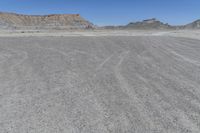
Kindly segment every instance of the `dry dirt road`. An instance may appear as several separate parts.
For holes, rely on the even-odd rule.
[[[0,132],[3,133],[200,133],[200,41],[191,39],[167,37],[123,37],[24,37],[8,38],[4,37],[0,38]]]

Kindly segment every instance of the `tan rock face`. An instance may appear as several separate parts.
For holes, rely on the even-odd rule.
[[[0,13],[0,27],[7,28],[42,28],[46,29],[57,28],[78,28],[89,28],[94,26],[89,22],[87,21],[78,14],[56,14],[39,16],[33,15],[24,15],[9,13]]]

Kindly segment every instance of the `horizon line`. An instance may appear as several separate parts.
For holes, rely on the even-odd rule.
[[[151,18],[142,19],[134,21],[130,21],[125,24],[96,24],[89,20],[86,20],[87,21],[88,21],[94,24],[95,25],[102,27],[107,26],[126,26],[127,24],[139,22],[143,22],[145,20],[155,19],[165,24],[169,24],[171,26],[183,26],[194,22],[200,20],[200,18],[198,19],[194,19],[193,21],[185,23],[186,24],[171,24],[167,22],[162,21],[159,19],[155,17],[149,17]],[[75,15],[83,17],[85,19],[85,17],[84,17],[79,13],[51,13],[47,14],[49,13],[41,14],[30,14],[14,12],[4,11],[0,11],[0,14],[4,14],[2,13],[9,14],[19,15],[26,16],[44,16],[59,15]]]

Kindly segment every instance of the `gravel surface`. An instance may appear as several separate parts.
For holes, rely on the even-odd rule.
[[[121,37],[116,37],[18,37],[0,38],[0,132],[3,133],[200,133],[200,41],[192,39],[168,37]]]

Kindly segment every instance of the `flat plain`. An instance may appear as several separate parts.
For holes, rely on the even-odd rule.
[[[46,37],[0,37],[0,132],[3,133],[200,133],[200,41],[193,39],[164,36],[98,36],[50,37]]]

